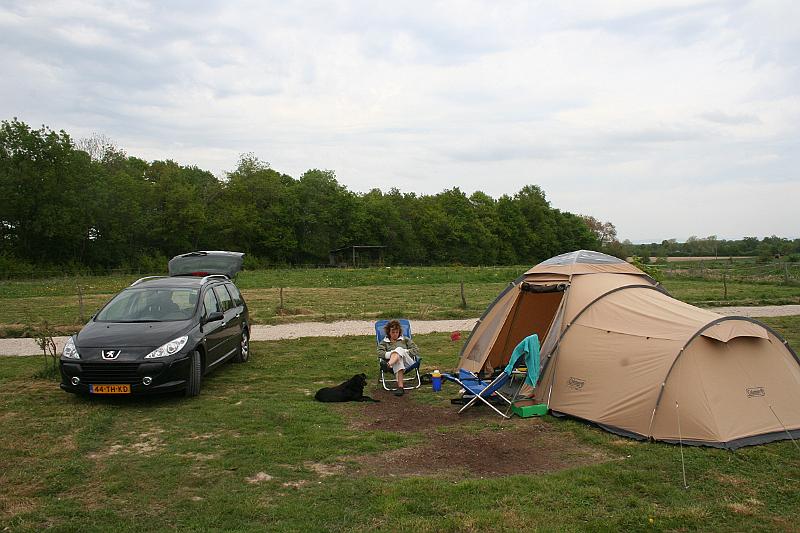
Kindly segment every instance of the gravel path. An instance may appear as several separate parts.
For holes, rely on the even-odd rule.
[[[374,321],[349,320],[330,323],[310,322],[276,325],[255,325],[252,329],[251,340],[258,341],[292,339],[303,337],[330,337],[356,335],[374,335]],[[721,314],[751,317],[766,317],[800,315],[800,305],[786,305],[782,306],[738,307],[728,307],[710,308],[710,310]],[[418,334],[437,332],[470,331],[474,326],[478,318],[472,319],[426,321],[420,320],[413,320],[413,333]],[[0,356],[39,355],[41,351],[32,338],[18,338],[16,339],[0,339]],[[59,353],[62,349],[67,337],[54,337]]]

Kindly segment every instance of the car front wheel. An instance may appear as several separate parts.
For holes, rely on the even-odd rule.
[[[242,363],[246,362],[249,358],[249,332],[245,327],[242,331],[240,344],[238,352],[234,358],[234,362],[238,363]]]
[[[185,395],[188,397],[193,397],[199,395],[201,386],[202,374],[202,363],[200,354],[196,349],[190,353],[190,364],[189,373]]]

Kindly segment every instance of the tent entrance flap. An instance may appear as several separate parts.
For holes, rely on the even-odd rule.
[[[514,348],[525,338],[533,334],[537,334],[541,340],[546,338],[564,294],[563,290],[543,292],[533,292],[522,289],[513,308],[509,312],[488,354],[483,369],[490,370],[507,364],[509,358]]]

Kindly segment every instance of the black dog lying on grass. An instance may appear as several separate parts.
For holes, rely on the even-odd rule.
[[[315,395],[316,400],[322,402],[340,402],[355,401],[362,402],[366,401],[377,402],[381,401],[364,395],[363,390],[367,382],[367,377],[365,373],[355,375],[351,378],[338,386],[321,388]]]

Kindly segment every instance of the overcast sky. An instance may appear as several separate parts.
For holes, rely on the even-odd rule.
[[[236,167],[240,153],[252,152],[277,170],[298,177],[309,168],[333,169],[340,183],[357,192],[395,187],[406,193],[434,194],[456,186],[469,195],[478,189],[496,198],[533,183],[542,187],[553,207],[615,223],[620,239],[650,242],[669,238],[769,236],[800,238],[800,1],[761,1],[453,2],[126,1],[110,2],[0,0],[0,120],[16,117],[30,125],[63,129],[77,139],[101,133],[129,154],[149,160],[169,159],[207,169],[221,177]]]

